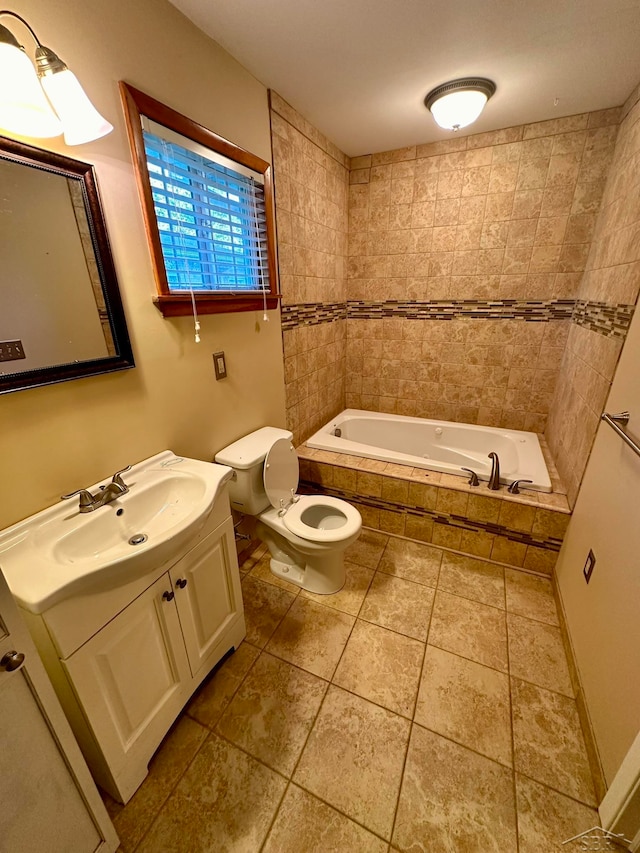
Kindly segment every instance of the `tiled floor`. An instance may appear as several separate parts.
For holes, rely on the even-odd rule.
[[[149,776],[126,808],[108,802],[124,850],[151,853],[259,853],[396,853],[400,851],[533,853],[567,850],[561,842],[598,823],[594,793],[561,640],[551,586],[547,580],[364,529],[361,539],[347,552],[347,584],[331,598],[307,594],[269,574],[268,559],[259,552],[242,566],[248,638],[198,691],[152,761]]]

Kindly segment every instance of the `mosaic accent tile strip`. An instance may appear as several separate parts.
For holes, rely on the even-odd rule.
[[[429,320],[449,320],[461,318],[488,319],[514,319],[529,322],[547,322],[557,320],[570,320],[599,334],[625,339],[634,311],[633,305],[567,300],[452,300],[419,302],[415,301],[355,301],[328,303],[305,303],[282,306],[282,326],[285,330],[301,326],[334,322],[341,319],[374,319],[399,318]]]
[[[519,319],[527,321],[544,321],[571,319],[576,300],[451,300],[449,301],[390,301],[378,302],[348,301],[347,306],[347,316],[351,319],[368,319],[397,318],[433,320],[450,320],[464,317],[482,319]]]
[[[317,325],[347,318],[347,305],[344,301],[334,303],[308,303],[289,305],[282,305],[282,328],[286,330],[300,326]]]
[[[601,302],[590,302],[579,300],[576,303],[573,315],[573,322],[590,330],[606,336],[625,338],[636,306],[623,304],[609,304]]]
[[[531,545],[544,550],[559,552],[563,540],[552,537],[542,539],[524,531],[515,530],[495,523],[473,520],[463,516],[439,512],[419,507],[395,502],[380,498],[360,495],[351,491],[337,489],[308,481],[300,481],[300,492],[308,494],[323,494],[343,499],[355,505],[426,518],[438,524],[451,526],[473,532],[483,532],[502,537],[514,542],[526,545]]]

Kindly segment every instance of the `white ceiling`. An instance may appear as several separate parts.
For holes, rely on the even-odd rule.
[[[472,133],[620,105],[640,80],[640,0],[384,0],[170,0],[185,15],[221,45],[265,85],[274,89],[350,157],[449,137],[449,133],[438,129],[423,104],[426,92],[445,81],[474,74],[491,78],[498,86]]]

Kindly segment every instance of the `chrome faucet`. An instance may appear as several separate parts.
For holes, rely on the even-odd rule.
[[[499,458],[497,453],[492,452],[487,455],[492,461],[492,466],[488,486],[489,490],[498,490],[500,487],[500,473]]]
[[[129,489],[120,476],[131,468],[130,464],[124,469],[115,473],[112,478],[111,482],[105,485],[101,486],[99,491],[94,494],[85,489],[81,489],[69,494],[61,496],[62,499],[66,500],[78,495],[79,497],[79,509],[80,513],[86,513],[91,512],[106,504],[111,502],[120,496],[127,493]]]

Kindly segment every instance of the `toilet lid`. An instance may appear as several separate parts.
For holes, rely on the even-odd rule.
[[[264,464],[263,475],[264,488],[271,504],[275,508],[287,507],[291,502],[299,481],[299,467],[297,454],[290,440],[282,438],[275,441],[266,455]]]

